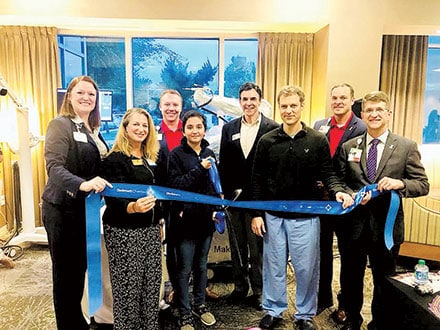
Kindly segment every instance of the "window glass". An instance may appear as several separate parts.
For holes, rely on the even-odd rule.
[[[82,70],[84,58],[75,54],[68,52],[64,52],[64,59],[66,64],[64,68],[64,75],[63,73],[64,78],[63,81],[65,81],[65,86],[62,86],[66,88],[71,80],[75,77],[83,74]]]
[[[111,106],[111,116],[102,116],[101,132],[107,143],[111,146],[113,143],[121,120],[126,110],[126,84],[125,45],[123,38],[116,38],[86,37],[87,62],[87,74],[91,76],[97,83],[101,92],[100,97],[105,104]]]
[[[440,143],[440,36],[430,36],[429,41],[427,63],[427,70],[425,94],[424,113],[423,143],[427,144],[432,143]]]
[[[85,38],[80,36],[73,36],[59,35],[58,37],[59,53],[61,70],[62,88],[66,88],[73,77],[85,74],[85,62],[86,58],[85,51]]]
[[[196,86],[207,86],[212,89],[214,93],[218,93],[218,62],[219,43],[218,39],[189,39],[167,38],[132,38],[133,60],[132,64],[133,82],[133,105],[147,109],[152,115],[157,126],[161,120],[161,115],[158,106],[160,93],[165,89],[176,89],[183,95],[183,111],[194,108],[193,99],[193,91],[187,89]],[[213,123],[217,118],[208,118],[208,123]]]
[[[239,87],[246,82],[255,82],[256,76],[256,67],[258,51],[258,39],[252,39],[239,40],[233,39],[227,39],[224,43],[224,55],[225,59],[224,78],[225,82],[224,85],[224,96],[234,98],[238,98]]]
[[[69,51],[75,53],[79,54],[83,54],[84,53],[83,44],[81,41],[81,38],[79,38],[76,36],[65,36],[64,39],[64,45],[66,49],[69,49]]]

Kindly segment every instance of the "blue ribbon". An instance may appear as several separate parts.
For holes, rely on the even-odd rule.
[[[360,204],[365,194],[371,191],[372,199],[382,194],[377,188],[377,184],[366,185],[356,194],[353,205],[345,209],[342,208],[342,203],[335,201],[278,200],[274,201],[233,201],[212,196],[205,195],[174,189],[150,185],[128,184],[114,183],[112,188],[106,187],[104,191],[99,194],[93,193],[89,194],[86,201],[87,242],[88,260],[89,309],[91,316],[102,304],[101,267],[100,240],[95,239],[100,236],[100,195],[121,198],[136,199],[149,195],[153,195],[159,200],[164,200],[208,204],[224,207],[231,206],[238,208],[255,209],[269,211],[276,211],[313,214],[342,215],[350,212]],[[400,199],[396,191],[391,191],[391,201],[386,220],[384,237],[386,246],[389,250],[394,246],[393,235],[393,229],[396,216],[400,203]]]
[[[86,222],[87,244],[87,260],[88,296],[89,312],[91,316],[102,304],[101,264],[101,240],[100,201],[100,194],[90,193],[86,199]]]
[[[220,197],[223,193],[219,174],[214,158],[210,158],[211,166],[209,169],[209,173],[210,179],[213,184],[216,191]],[[215,222],[215,227],[217,232],[221,234],[223,234],[225,230],[225,212],[221,211],[220,211],[216,213],[216,217],[214,217],[218,220]]]
[[[221,184],[219,173],[214,159],[212,158],[210,158],[211,163],[211,167],[209,169],[209,175],[211,180],[218,195],[222,195],[223,193],[222,189]]]

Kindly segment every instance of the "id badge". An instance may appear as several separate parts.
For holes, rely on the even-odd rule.
[[[360,162],[362,151],[361,149],[357,148],[351,148],[348,157],[348,161],[359,162]]]
[[[237,134],[233,134],[232,137],[232,141],[234,141],[240,139],[241,135],[240,133],[235,133]]]
[[[322,134],[327,134],[330,128],[331,127],[327,125],[323,125],[319,128],[319,132],[324,133]]]
[[[132,163],[134,166],[138,166],[143,165],[143,161],[140,159],[132,159]]]
[[[86,143],[88,142],[87,139],[87,138],[86,134],[81,132],[75,131],[74,133],[73,131],[73,136],[75,141]]]

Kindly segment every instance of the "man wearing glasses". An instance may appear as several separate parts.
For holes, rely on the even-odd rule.
[[[403,211],[401,202],[397,215],[393,231],[394,245],[389,251],[385,245],[384,236],[386,219],[391,197],[389,191],[394,190],[398,192],[400,198],[405,197],[411,198],[426,195],[429,191],[429,184],[416,142],[393,133],[389,129],[389,123],[392,112],[389,108],[389,97],[383,92],[377,91],[366,94],[362,101],[362,119],[367,126],[367,132],[344,143],[338,161],[338,167],[343,180],[355,193],[367,184],[377,184],[381,195],[360,205],[346,216],[340,238],[349,247],[341,257],[341,291],[347,314],[347,322],[342,329],[347,330],[360,330],[363,319],[361,313],[363,301],[363,282],[368,257],[373,275],[374,285],[373,299],[371,307],[372,313],[372,321],[368,324],[367,329],[394,329],[386,315],[389,308],[382,293],[383,285],[386,277],[395,273],[396,261],[400,245],[403,241],[404,235]]]

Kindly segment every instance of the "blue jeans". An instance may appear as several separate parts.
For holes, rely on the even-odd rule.
[[[189,314],[191,313],[190,299],[189,294],[189,284],[191,273],[193,278],[193,292],[194,306],[199,306],[205,303],[205,298],[207,282],[207,263],[208,255],[212,238],[212,234],[208,236],[194,239],[189,239],[185,238],[179,242],[176,248],[177,258],[177,273],[178,285],[177,296],[180,315]]]

